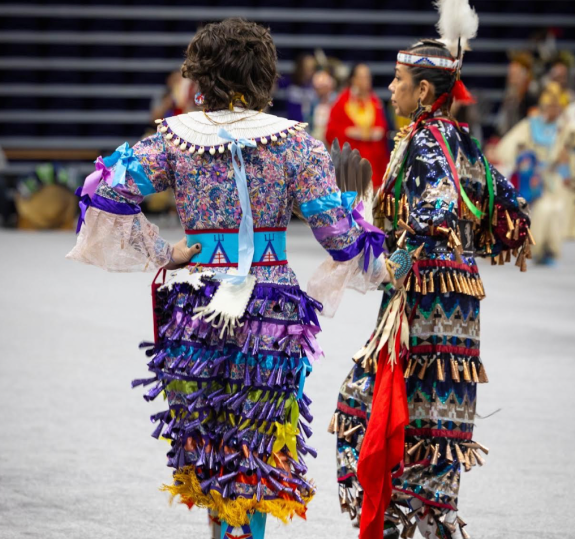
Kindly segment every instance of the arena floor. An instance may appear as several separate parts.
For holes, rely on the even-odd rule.
[[[150,274],[111,274],[63,259],[75,240],[72,233],[1,231],[0,359],[0,539],[32,538],[53,539],[208,539],[205,511],[169,504],[168,496],[157,489],[171,478],[165,463],[165,444],[150,437],[153,427],[148,418],[162,403],[145,403],[141,388],[130,390],[130,380],[146,376],[146,359],[136,345],[151,336]],[[500,409],[494,416],[477,420],[476,438],[491,449],[486,465],[463,476],[459,510],[473,539],[549,539],[574,537],[571,500],[575,471],[571,457],[575,442],[575,429],[571,415],[575,406],[575,353],[572,346],[575,333],[575,243],[566,244],[564,259],[554,268],[531,268],[523,275],[513,266],[497,267],[481,264],[488,299],[482,302],[482,353],[491,382],[480,387],[478,413],[484,417]],[[370,334],[379,303],[378,292],[365,296],[349,291],[335,319],[324,319],[320,338],[325,354],[305,388],[312,398],[315,432],[312,442],[320,454],[310,467],[310,476],[317,482],[319,493],[309,509],[307,522],[299,520],[288,527],[269,519],[268,538],[351,539],[358,535],[346,516],[340,513],[335,478],[334,437],[325,432],[341,382],[351,366],[350,357]],[[324,255],[305,226],[295,223],[289,233],[289,258],[303,285]],[[168,240],[179,240],[179,230],[164,231]]]

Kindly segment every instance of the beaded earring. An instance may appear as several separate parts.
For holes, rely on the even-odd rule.
[[[197,92],[195,95],[194,100],[196,105],[198,106],[202,106],[204,102],[204,96],[201,92]]]

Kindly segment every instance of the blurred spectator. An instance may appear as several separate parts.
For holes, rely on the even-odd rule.
[[[529,110],[537,104],[537,85],[533,78],[533,58],[528,52],[518,53],[513,55],[508,67],[506,86],[504,96],[498,114],[496,122],[496,128],[497,132],[500,136],[504,135],[518,123],[527,116]]]
[[[151,122],[154,126],[154,133],[156,128],[154,123],[156,119],[169,117],[191,111],[195,108],[194,98],[196,90],[193,82],[188,79],[184,79],[179,71],[174,71],[168,75],[166,82],[166,88],[162,96],[154,99],[151,105]]]
[[[311,106],[310,121],[310,132],[314,138],[326,143],[325,135],[332,106],[337,96],[335,92],[336,81],[328,71],[323,70],[314,74],[312,81],[313,86],[316,94]]]
[[[75,227],[75,218],[77,210],[77,199],[69,183],[68,175],[65,169],[51,163],[45,163],[37,166],[33,173],[18,182],[15,201],[18,217],[18,228],[35,229],[68,229]]]
[[[198,88],[192,80],[183,78],[179,70],[169,74],[166,80],[166,88],[162,96],[153,100],[151,106],[151,125],[145,134],[149,136],[155,133],[157,129],[155,122],[156,119],[169,117],[192,111],[197,108],[194,98]],[[175,211],[175,202],[172,190],[169,189],[162,192],[153,194],[146,199],[144,203],[146,210],[152,213],[167,213]]]
[[[358,64],[352,69],[349,81],[349,86],[339,95],[332,108],[328,123],[326,134],[326,140],[330,146],[337,137],[341,146],[347,141],[353,149],[358,149],[362,156],[371,163],[373,170],[373,182],[374,190],[380,186],[389,158],[389,151],[386,138],[387,126],[381,102],[372,90],[372,79],[369,67],[364,64]]]
[[[549,82],[557,82],[563,90],[566,91],[569,96],[569,101],[571,102],[575,100],[575,93],[572,86],[572,77],[571,73],[573,61],[572,56],[568,53],[559,53],[555,60],[551,64],[548,72],[544,80],[544,86]]]
[[[292,120],[303,122],[309,122],[312,103],[315,97],[315,91],[312,82],[313,76],[317,68],[317,62],[313,55],[306,54],[298,57],[295,64],[295,68],[286,90],[287,98],[287,117]]]
[[[565,182],[566,193],[565,202],[565,222],[566,228],[565,233],[566,239],[575,240],[575,102],[572,102],[563,113],[560,119],[560,131],[554,161],[557,167],[565,170],[565,175],[569,177]]]
[[[533,255],[537,263],[550,264],[560,256],[565,226],[565,182],[568,178],[564,168],[557,166],[555,157],[557,149],[560,116],[568,103],[568,96],[558,83],[549,83],[541,95],[537,112],[520,122],[502,139],[497,148],[498,161],[507,168],[506,173],[515,172],[515,177],[524,182],[529,182],[523,188],[533,190],[532,199],[536,198],[540,189],[541,195],[535,202],[532,209],[532,231],[537,243],[533,248]],[[531,166],[527,158],[530,151],[533,157]]]

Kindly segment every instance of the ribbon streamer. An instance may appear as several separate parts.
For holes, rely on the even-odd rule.
[[[240,206],[242,211],[242,215],[238,235],[238,272],[234,275],[229,275],[222,273],[215,273],[214,278],[221,280],[226,280],[233,284],[240,284],[244,282],[249,272],[253,260],[254,250],[254,241],[253,218],[249,196],[245,166],[241,149],[245,146],[252,148],[257,147],[256,143],[247,139],[236,139],[227,131],[221,127],[218,132],[219,137],[230,142],[231,146],[232,161],[234,172],[234,176],[239,195]]]

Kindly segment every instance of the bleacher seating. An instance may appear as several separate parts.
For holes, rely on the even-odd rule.
[[[124,140],[134,141],[141,136],[149,122],[150,99],[162,92],[166,75],[180,65],[185,48],[199,23],[239,15],[271,26],[279,51],[281,72],[289,73],[298,54],[319,48],[349,64],[364,60],[373,68],[375,88],[384,99],[394,66],[396,51],[419,37],[432,36],[436,15],[429,0],[301,0],[288,2],[237,0],[230,2],[215,0],[207,7],[197,7],[187,0],[165,2],[112,0],[95,0],[66,5],[45,0],[42,4],[0,4],[0,145],[11,155],[31,155],[23,150],[108,150]],[[501,97],[506,70],[507,50],[523,48],[534,31],[548,27],[555,28],[561,48],[575,53],[575,40],[569,38],[575,28],[575,17],[571,0],[515,0],[505,1],[483,0],[475,2],[481,21],[479,36],[466,60],[465,80],[489,105],[492,114]],[[493,116],[487,113],[483,118],[487,127]]]

